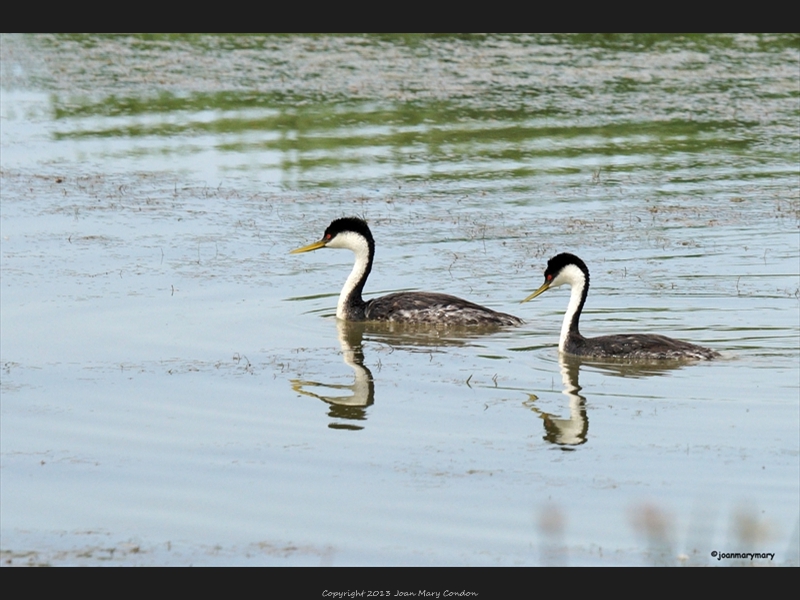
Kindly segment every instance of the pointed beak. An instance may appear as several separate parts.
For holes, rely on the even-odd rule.
[[[307,252],[316,250],[322,248],[326,246],[327,240],[320,240],[320,241],[313,243],[309,245],[292,250],[289,254],[295,254]]]
[[[528,302],[541,294],[548,289],[549,289],[551,285],[551,281],[546,281],[542,286],[530,295],[520,302],[523,303]]]

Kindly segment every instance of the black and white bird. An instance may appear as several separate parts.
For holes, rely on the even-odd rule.
[[[523,303],[533,299],[548,289],[566,284],[571,287],[571,295],[562,326],[559,343],[559,351],[567,354],[598,358],[617,358],[658,360],[701,359],[711,359],[719,357],[718,353],[710,349],[657,334],[619,334],[589,338],[584,337],[579,330],[579,321],[589,290],[589,271],[584,262],[576,256],[568,253],[561,253],[550,259],[544,274],[545,280],[541,287],[522,301]]]
[[[290,253],[302,253],[324,248],[342,248],[351,250],[355,255],[354,266],[339,296],[336,314],[338,318],[349,321],[388,321],[408,323],[424,323],[454,326],[517,326],[523,324],[522,320],[512,315],[499,312],[447,294],[424,292],[398,292],[365,301],[361,298],[364,287],[372,268],[375,250],[374,238],[366,222],[358,218],[349,217],[334,220],[326,229],[320,241],[295,249]]]

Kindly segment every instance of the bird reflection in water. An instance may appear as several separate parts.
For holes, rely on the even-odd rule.
[[[371,370],[363,364],[365,360],[363,346],[364,336],[369,341],[396,349],[400,348],[413,352],[441,352],[443,347],[462,347],[470,344],[476,338],[498,331],[499,326],[458,326],[388,322],[356,322],[336,319],[336,327],[343,360],[354,372],[353,384],[327,383],[303,379],[291,379],[292,389],[300,394],[321,400],[329,405],[329,416],[336,419],[327,426],[334,429],[363,430],[362,422],[366,420],[369,407],[375,403],[375,383]]]
[[[588,436],[588,417],[586,413],[586,398],[579,393],[581,388],[578,382],[580,358],[560,354],[559,359],[564,394],[569,398],[569,418],[560,418],[537,408],[535,403],[538,398],[531,394],[525,405],[542,418],[545,431],[544,440],[561,447],[565,450],[569,450],[576,446],[586,443]]]
[[[524,404],[542,418],[545,430],[544,441],[560,446],[563,450],[570,450],[587,442],[588,438],[589,421],[586,408],[586,397],[580,393],[582,389],[579,383],[579,373],[582,366],[613,376],[628,378],[640,378],[664,375],[671,371],[683,368],[692,363],[685,360],[655,360],[649,361],[617,359],[598,359],[568,355],[560,352],[559,364],[563,387],[562,393],[569,398],[569,417],[561,418],[540,409],[536,406],[537,397],[532,394]]]
[[[293,390],[301,394],[319,399],[329,405],[329,416],[343,421],[334,421],[329,424],[329,428],[338,429],[359,430],[364,428],[354,422],[366,420],[366,409],[374,403],[374,379],[370,370],[364,365],[363,338],[365,323],[349,322],[337,319],[337,332],[344,362],[354,370],[354,384],[337,384],[295,379],[291,380]],[[331,395],[312,392],[308,388],[321,388],[329,390],[342,390],[350,393]]]

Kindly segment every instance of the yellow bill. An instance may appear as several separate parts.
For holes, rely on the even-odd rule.
[[[320,240],[320,241],[310,244],[306,246],[295,249],[290,252],[290,254],[294,254],[307,252],[316,250],[325,247],[328,240]]]
[[[520,302],[523,303],[528,302],[544,292],[551,286],[551,281],[546,281],[542,286],[522,301]]]

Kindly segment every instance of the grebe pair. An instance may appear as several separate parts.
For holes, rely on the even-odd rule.
[[[339,296],[336,313],[338,318],[351,321],[391,321],[409,323],[434,323],[456,326],[517,326],[523,324],[522,319],[446,294],[423,292],[399,292],[366,301],[362,300],[362,291],[372,267],[375,249],[374,239],[365,220],[351,217],[336,219],[329,225],[320,241],[294,250],[290,253],[301,253],[324,248],[344,248],[355,252],[355,264]],[[573,254],[563,253],[550,259],[545,274],[545,283],[522,302],[527,302],[552,287],[568,284],[572,289],[560,336],[559,349],[563,353],[596,358],[666,359],[709,359],[719,356],[714,350],[659,335],[645,334],[612,335],[586,339],[579,332],[579,319],[589,290],[589,272],[584,262]]]

